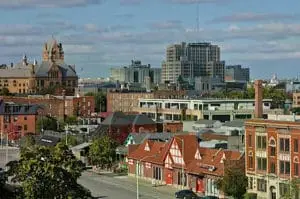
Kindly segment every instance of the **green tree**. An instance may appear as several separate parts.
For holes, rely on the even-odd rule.
[[[287,192],[279,199],[298,199],[299,197],[299,186],[300,182],[299,179],[293,179],[286,185],[287,187]]]
[[[225,169],[224,177],[223,178],[218,180],[216,185],[217,185],[218,188],[223,191],[226,195],[231,196],[235,199],[242,199],[244,194],[246,193],[246,191],[248,183],[247,178],[245,175],[245,174],[241,168],[234,166],[232,166]]]
[[[64,143],[65,144],[66,142],[69,147],[72,147],[78,145],[78,141],[76,137],[72,135],[67,135],[66,137],[62,138],[61,143]],[[66,141],[67,138],[67,142]]]
[[[50,199],[54,198],[67,199],[91,198],[90,192],[77,184],[77,180],[80,176],[84,168],[83,162],[77,160],[68,147],[61,143],[54,148],[37,146],[33,149],[29,148],[26,150],[21,151],[20,160],[7,163],[9,167],[8,175],[12,177],[12,181],[20,184],[22,191],[22,198],[29,199]]]
[[[4,88],[6,87],[2,88],[1,92],[0,93],[1,96],[7,96],[11,95],[11,94],[8,89],[9,88]]]
[[[88,92],[90,93],[86,93],[85,96],[94,96],[95,100],[95,111],[98,112],[105,112],[106,110],[107,99],[106,98],[106,93],[102,92],[92,93],[94,92]],[[101,111],[100,109],[101,107]]]
[[[89,153],[89,157],[92,164],[93,165],[95,165],[103,169],[104,168],[110,169],[111,168],[116,157],[116,152],[115,152],[117,145],[115,141],[113,140],[108,136],[103,136],[103,137],[95,139],[90,147]]]
[[[38,119],[36,127],[37,132],[41,132],[42,128],[44,130],[61,131],[64,131],[64,123],[60,121],[57,120],[57,119],[50,117],[42,117]]]
[[[65,122],[66,124],[71,125],[76,125],[77,124],[77,120],[76,116],[68,116],[67,118],[66,116]]]

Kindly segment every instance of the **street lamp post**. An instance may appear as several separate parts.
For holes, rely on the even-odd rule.
[[[139,199],[139,176],[140,170],[139,163],[145,159],[150,157],[154,157],[158,155],[156,153],[155,155],[147,156],[146,156],[139,160],[137,160],[136,176],[136,187],[137,185],[136,189],[137,195],[137,199]]]
[[[182,190],[184,187],[184,180],[186,180],[186,179],[182,177],[186,176],[184,174],[184,140],[181,138],[177,137],[180,141],[181,139],[182,145],[182,163],[181,174],[181,178]]]

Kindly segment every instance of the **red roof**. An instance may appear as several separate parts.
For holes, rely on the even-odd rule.
[[[238,160],[242,157],[242,153],[241,153],[237,151],[231,151],[223,149],[219,149],[201,148],[199,146],[199,150],[201,158],[200,160],[195,159],[189,164],[187,168],[188,172],[198,174],[209,174],[217,176],[223,176],[224,174],[224,161],[229,160]]]

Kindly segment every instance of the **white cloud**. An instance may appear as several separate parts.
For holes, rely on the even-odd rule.
[[[182,23],[180,20],[166,20],[168,21],[164,21],[156,22],[151,24],[151,28],[160,29],[181,29],[183,28]]]
[[[253,22],[264,21],[291,20],[299,19],[300,15],[294,14],[273,13],[256,13],[249,12],[245,13],[238,13],[231,15],[223,16],[215,18],[208,22],[219,23],[223,23],[230,22],[228,23],[237,22]]]
[[[44,8],[53,7],[67,7],[82,6],[86,6],[90,4],[99,4],[103,2],[105,0],[1,0],[0,3],[0,8],[16,8],[20,9],[25,8],[46,7]]]

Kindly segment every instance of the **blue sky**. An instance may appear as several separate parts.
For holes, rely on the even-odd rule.
[[[19,62],[25,52],[30,59],[41,60],[43,43],[50,39],[53,35],[58,41],[63,43],[67,63],[76,65],[80,76],[85,77],[109,76],[109,67],[116,67],[129,64],[131,59],[138,59],[146,64],[150,64],[154,67],[160,67],[161,63],[165,56],[165,49],[168,44],[184,41],[189,42],[211,42],[221,47],[221,58],[228,64],[240,64],[251,68],[251,78],[269,78],[276,72],[279,78],[296,77],[300,72],[300,0],[294,0],[167,0],[0,0],[1,17],[0,22],[0,63]],[[199,13],[199,22],[197,30],[197,13]],[[81,73],[80,68],[84,68]]]

